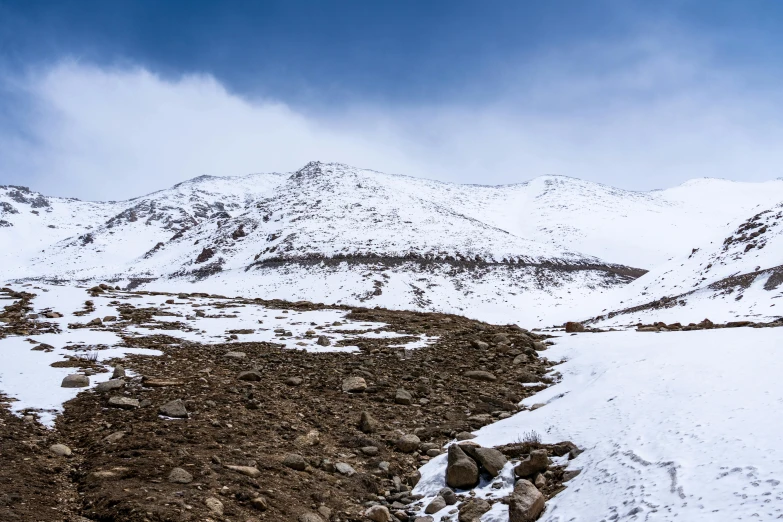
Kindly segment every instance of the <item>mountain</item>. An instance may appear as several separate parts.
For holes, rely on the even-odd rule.
[[[783,181],[741,183],[712,179],[694,180],[670,189],[638,193],[562,176],[544,176],[524,183],[502,186],[463,185],[388,174],[337,164],[312,162],[294,173],[195,178],[166,190],[122,202],[93,203],[50,197],[18,187],[0,187],[0,244],[4,251],[3,278],[96,281],[158,289],[186,288],[209,292],[452,312],[493,321],[549,324],[626,307],[625,290],[641,288],[634,280],[649,270],[656,270],[725,225],[750,214],[760,205],[770,207],[783,199]],[[653,280],[648,273],[638,281]]]

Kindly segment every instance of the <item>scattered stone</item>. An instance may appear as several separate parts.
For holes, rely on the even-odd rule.
[[[425,514],[434,514],[447,506],[447,504],[443,497],[437,495],[427,506],[425,509]]]
[[[539,517],[545,506],[545,500],[543,494],[530,481],[523,479],[519,479],[516,483],[512,494],[509,501],[509,522],[533,522]]]
[[[426,451],[426,455],[432,458],[433,458],[441,454],[440,450],[436,448],[431,448],[433,449],[429,449]]]
[[[412,394],[406,390],[401,388],[396,391],[395,399],[395,403],[403,405],[408,405],[412,404],[413,400]]]
[[[343,475],[348,476],[348,477],[352,476],[357,473],[354,468],[348,464],[343,462],[336,462],[335,467],[336,471]]]
[[[125,432],[121,431],[117,431],[107,436],[103,439],[103,442],[110,443],[114,443],[118,441],[124,437],[125,436]]]
[[[577,476],[581,473],[581,469],[573,469],[571,470],[565,470],[563,473],[563,482],[566,482],[571,480]]]
[[[64,457],[70,457],[72,454],[72,450],[68,446],[61,444],[55,444],[49,447],[50,452],[57,456]]]
[[[369,456],[374,456],[378,454],[379,450],[377,447],[373,446],[367,446],[361,448],[361,452]]]
[[[585,332],[586,330],[585,326],[580,323],[576,322],[569,322],[565,323],[565,333],[570,333]]]
[[[472,434],[473,433],[463,431],[463,432],[458,433],[456,436],[456,440],[459,441],[463,441],[472,439],[476,438],[476,435]]]
[[[454,491],[447,487],[441,489],[437,495],[443,498],[447,505],[453,505],[457,503],[458,499]]]
[[[391,522],[392,516],[387,507],[379,505],[375,505],[366,510],[365,517],[366,517],[374,522]]]
[[[113,379],[97,384],[94,390],[98,392],[103,392],[110,391],[123,388],[125,386],[125,382],[120,379]]]
[[[251,499],[250,502],[251,506],[255,509],[261,511],[266,511],[268,508],[268,502],[266,498],[261,496]]]
[[[348,393],[357,393],[365,391],[367,389],[367,385],[365,379],[361,377],[356,376],[352,376],[343,380],[342,385],[342,391]]]
[[[299,386],[303,383],[303,379],[299,377],[288,377],[290,378],[286,379],[285,384],[291,386]]]
[[[446,474],[446,483],[449,487],[461,489],[470,489],[478,483],[479,479],[479,472],[478,467],[475,461],[466,455],[464,451],[458,445],[454,444],[448,448],[448,460]]]
[[[212,512],[218,515],[222,516],[224,511],[224,507],[221,501],[214,497],[210,497],[205,500],[205,504],[210,510]]]
[[[124,367],[117,365],[114,369],[112,375],[112,379],[117,379],[124,378],[126,377],[126,373]]]
[[[303,471],[307,468],[307,463],[304,458],[300,455],[296,454],[288,454],[283,461],[283,465],[289,468],[299,471]]]
[[[113,322],[117,321],[117,317],[115,316],[106,316],[103,318],[103,322]]]
[[[483,341],[477,340],[475,340],[471,343],[473,347],[474,347],[481,350],[486,350],[489,348],[489,344]]]
[[[256,467],[250,466],[226,465],[225,468],[237,472],[241,474],[252,478],[256,478],[261,476],[261,472]]]
[[[114,396],[108,399],[108,406],[129,410],[140,408],[140,404],[139,400],[127,397],[119,396]]]
[[[481,516],[491,509],[491,505],[485,500],[480,498],[473,498],[459,505],[459,511],[458,522],[480,522]]]
[[[413,520],[413,522],[432,522],[434,521],[433,517],[429,516],[416,516]]]
[[[329,338],[324,335],[320,335],[315,343],[320,346],[330,346],[331,344],[331,340],[330,342]]]
[[[411,453],[417,450],[421,442],[418,436],[411,434],[406,434],[396,441],[396,446],[398,450],[404,453]]]
[[[475,453],[478,463],[493,477],[497,477],[507,462],[506,457],[498,450],[491,448],[476,448]]]
[[[100,326],[103,324],[101,319],[99,318],[95,318],[87,323],[87,326]]]
[[[366,411],[362,411],[360,421],[358,426],[361,431],[365,433],[371,433],[375,432],[378,428],[378,422]]]
[[[163,405],[159,408],[159,414],[163,416],[175,418],[188,418],[188,413],[184,403],[181,399],[177,399],[167,403]]]
[[[61,383],[61,387],[66,388],[75,388],[88,387],[90,383],[90,379],[86,375],[78,374],[70,374],[65,377]]]
[[[540,473],[546,471],[549,465],[549,458],[546,450],[533,450],[527,458],[519,463],[514,469],[515,476],[524,478],[533,476],[537,473]]]
[[[187,484],[193,481],[193,476],[188,472],[182,468],[173,468],[168,477],[168,481],[174,483],[183,484]]]
[[[261,381],[263,378],[262,374],[257,370],[250,370],[248,371],[243,371],[238,374],[237,379],[243,381]]]
[[[298,517],[298,522],[323,522],[323,519],[318,514],[311,512],[305,512]]]
[[[242,359],[246,358],[246,353],[237,351],[229,351],[224,354],[224,358],[225,357],[236,359]]]
[[[468,378],[488,382],[493,382],[497,380],[496,376],[490,372],[482,370],[472,370],[464,373],[463,375]]]

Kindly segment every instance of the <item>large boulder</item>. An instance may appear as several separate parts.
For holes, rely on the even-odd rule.
[[[516,476],[524,478],[533,476],[538,473],[542,473],[546,471],[549,465],[549,458],[546,450],[533,450],[527,458],[519,463],[514,469]]]
[[[454,444],[449,447],[448,451],[446,477],[446,483],[449,487],[461,489],[469,489],[474,487],[479,481],[479,471],[477,463],[467,455],[458,445]]]
[[[475,448],[475,454],[477,462],[493,477],[497,477],[507,462],[506,457],[498,450],[491,448],[481,448]]]
[[[545,500],[543,494],[528,480],[521,479],[516,482],[514,489],[509,501],[509,522],[532,522],[536,520],[544,510],[545,504]]]

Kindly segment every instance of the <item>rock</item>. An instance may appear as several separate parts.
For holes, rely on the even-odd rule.
[[[115,316],[106,316],[103,318],[103,322],[113,322],[117,320],[117,317]]]
[[[497,380],[497,377],[493,374],[487,371],[479,370],[472,370],[464,373],[463,376],[473,379],[488,382],[493,382]]]
[[[246,358],[246,353],[237,351],[229,351],[224,354],[224,358],[225,357],[236,359],[242,359]]]
[[[86,375],[78,374],[70,374],[65,377],[61,383],[61,387],[66,388],[76,388],[87,387],[90,383],[90,379]]]
[[[541,378],[537,375],[531,372],[527,371],[521,371],[517,377],[518,382],[523,383],[534,383],[541,382]]]
[[[108,406],[118,408],[129,410],[139,408],[140,404],[139,400],[127,397],[119,396],[114,396],[108,399]]]
[[[392,516],[387,507],[379,505],[376,505],[369,508],[365,511],[365,517],[366,517],[374,522],[391,522]]]
[[[72,454],[72,450],[68,446],[61,444],[55,444],[49,447],[50,452],[57,456],[66,457],[70,457]]]
[[[181,399],[177,399],[167,403],[163,405],[159,408],[159,414],[163,416],[175,418],[188,418],[188,413],[184,403]]]
[[[586,331],[585,327],[581,323],[575,322],[565,322],[565,329],[566,333],[571,333],[584,332]]]
[[[458,433],[456,436],[456,440],[459,441],[463,441],[472,439],[476,438],[476,435],[472,434],[473,433],[463,431],[463,432]]]
[[[303,379],[298,377],[288,377],[290,378],[286,379],[285,384],[291,386],[299,386],[303,383]]]
[[[509,522],[533,522],[538,518],[544,509],[545,501],[543,494],[528,480],[521,479],[516,482],[514,489],[509,501]]]
[[[440,450],[436,448],[433,448],[426,451],[426,455],[432,458],[433,458],[441,454],[441,452]]]
[[[251,499],[250,502],[251,506],[255,509],[261,511],[266,511],[268,508],[268,502],[266,498],[261,496]]]
[[[95,318],[87,323],[87,326],[100,326],[103,324],[101,319],[99,318]]]
[[[474,460],[467,456],[457,444],[449,446],[448,453],[448,460],[446,474],[446,483],[449,487],[461,489],[469,489],[475,486],[479,480],[479,473],[478,466]]]
[[[315,343],[320,346],[330,346],[331,344],[331,340],[330,342],[329,338],[324,335],[320,335]]]
[[[114,369],[112,375],[112,379],[119,379],[124,378],[126,377],[126,373],[124,368],[123,367],[118,365]]]
[[[299,522],[323,522],[323,519],[317,514],[309,511],[300,515],[297,520]]]
[[[546,479],[544,475],[540,473],[538,473],[535,478],[534,483],[536,487],[536,488],[541,489],[546,486]]]
[[[457,503],[458,499],[456,495],[452,489],[448,488],[442,488],[437,495],[443,498],[447,505],[453,505]]]
[[[398,450],[404,453],[411,453],[417,450],[421,442],[418,436],[411,434],[406,434],[396,441],[396,446]]]
[[[371,433],[375,432],[378,428],[378,422],[366,411],[361,412],[361,416],[358,427],[362,432],[367,433]]]
[[[124,381],[120,379],[113,379],[100,383],[95,387],[95,391],[100,392],[104,392],[123,388],[125,385]]]
[[[323,516],[326,520],[330,520],[332,515],[332,510],[326,506],[321,505],[317,510],[319,514]]]
[[[525,364],[530,361],[529,360],[529,356],[525,354],[520,354],[513,359],[512,364],[515,365]]]
[[[566,482],[571,480],[577,476],[581,473],[581,469],[573,469],[571,470],[565,470],[563,473],[563,482]]]
[[[408,405],[412,404],[413,400],[412,394],[406,390],[401,388],[396,391],[395,399],[395,403],[403,405]]]
[[[110,443],[114,443],[118,441],[124,437],[126,433],[122,431],[118,431],[106,436],[103,440],[103,442]]]
[[[221,501],[214,497],[210,497],[205,500],[205,505],[209,508],[211,512],[222,516],[224,511],[224,507]]]
[[[515,475],[518,477],[530,477],[542,472],[546,471],[549,465],[549,458],[546,450],[533,450],[527,458],[519,463],[514,469]]]
[[[427,506],[425,509],[425,514],[434,514],[447,506],[447,504],[443,497],[437,495]]]
[[[434,521],[433,517],[429,516],[415,516],[417,517],[413,518],[413,522],[432,522]]]
[[[192,482],[193,477],[190,473],[185,470],[181,468],[173,468],[168,477],[168,481],[174,483],[182,484],[186,484]]]
[[[363,454],[370,456],[374,456],[378,454],[379,450],[376,446],[367,446],[365,447],[360,448],[360,449]]]
[[[263,378],[262,374],[257,370],[249,370],[247,371],[243,371],[238,374],[237,379],[243,381],[250,381],[257,382],[262,380]]]
[[[342,385],[342,391],[348,393],[357,393],[362,392],[366,390],[367,386],[365,379],[361,377],[356,376],[352,376],[343,380]]]
[[[299,471],[303,471],[307,468],[307,463],[304,458],[300,455],[296,454],[288,454],[283,461],[283,465],[289,468]]]
[[[294,441],[296,445],[303,446],[315,446],[320,444],[320,432],[317,430],[310,430],[306,435],[298,436]]]
[[[459,505],[459,509],[458,522],[479,522],[482,515],[491,509],[491,505],[486,500],[478,498],[473,498]]]
[[[336,462],[335,467],[336,471],[343,475],[348,476],[348,477],[353,476],[356,472],[353,467],[346,463],[342,462]]]
[[[471,342],[472,346],[478,349],[482,350],[486,350],[489,348],[489,344],[483,341],[477,340],[475,340]]]
[[[236,472],[249,477],[254,478],[261,476],[261,472],[256,467],[250,466],[226,465],[225,468]]]
[[[497,477],[507,461],[506,457],[498,450],[491,448],[476,448],[475,453],[478,463],[493,477]]]

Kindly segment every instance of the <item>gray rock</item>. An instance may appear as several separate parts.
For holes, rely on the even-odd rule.
[[[317,514],[309,511],[300,515],[297,519],[298,522],[323,522],[323,519]]]
[[[261,511],[266,511],[268,508],[268,502],[266,498],[261,496],[251,499],[250,502],[251,506],[255,509]]]
[[[159,408],[159,414],[165,416],[175,418],[188,418],[188,413],[184,403],[181,399],[177,399],[167,403],[163,405]]]
[[[115,390],[123,388],[125,386],[125,382],[121,379],[113,379],[97,384],[95,388],[96,392],[103,392]]]
[[[283,465],[292,469],[299,471],[303,471],[307,468],[307,463],[304,458],[300,455],[296,454],[288,454],[283,461]]]
[[[478,463],[493,477],[497,477],[507,461],[506,457],[498,450],[491,448],[476,448],[475,453]]]
[[[387,507],[379,505],[369,507],[365,513],[365,517],[366,517],[374,522],[391,522],[392,516]]]
[[[472,370],[464,373],[463,376],[476,380],[488,382],[493,382],[497,380],[496,376],[490,372],[482,370]]]
[[[463,432],[458,433],[456,436],[456,440],[459,441],[463,441],[472,439],[476,438],[476,435],[472,434],[473,433],[463,431]]]
[[[371,433],[375,432],[378,428],[378,422],[366,411],[362,411],[360,421],[358,426],[361,431],[365,433]]]
[[[61,444],[55,444],[49,447],[50,452],[57,456],[66,457],[70,457],[72,454],[72,450],[68,446]]]
[[[571,480],[577,476],[581,473],[581,469],[573,469],[571,470],[565,470],[563,473],[563,482],[566,482]]]
[[[509,522],[533,522],[538,518],[544,509],[545,505],[545,500],[543,494],[528,480],[521,479],[516,482],[514,489],[509,501]]]
[[[367,386],[365,379],[361,377],[356,376],[352,376],[343,380],[342,385],[342,391],[346,393],[357,393],[362,392],[366,390]]]
[[[535,478],[534,483],[536,487],[536,488],[541,489],[546,486],[546,479],[544,475],[540,473],[538,473]]]
[[[481,350],[485,350],[489,348],[489,344],[485,342],[478,340],[474,340],[471,344],[476,348]]]
[[[246,358],[246,353],[237,351],[229,351],[224,354],[224,358],[225,357],[236,359],[242,359]]]
[[[61,383],[61,387],[66,388],[76,388],[87,387],[90,383],[90,379],[86,375],[78,374],[70,374],[65,377]]]
[[[261,472],[256,467],[252,466],[228,465],[224,465],[225,468],[236,472],[241,474],[252,478],[256,478],[261,476]]]
[[[376,446],[366,446],[361,448],[361,452],[366,455],[370,456],[374,456],[378,454],[379,450]]]
[[[549,459],[546,450],[533,450],[527,458],[519,463],[514,469],[515,475],[522,478],[531,477],[538,473],[546,471],[549,465]]]
[[[330,342],[329,338],[324,335],[320,335],[317,340],[315,344],[322,346],[330,346],[331,344],[331,340]]]
[[[458,522],[479,522],[482,515],[491,509],[491,505],[486,500],[478,498],[473,498],[459,505],[459,509]]]
[[[212,497],[208,497],[205,501],[205,505],[207,506],[210,511],[218,515],[222,516],[224,511],[224,507],[221,501],[216,498]]]
[[[168,481],[174,483],[182,484],[186,484],[192,482],[193,477],[190,473],[185,470],[181,468],[173,468],[168,477]]]
[[[403,405],[408,405],[412,404],[413,400],[412,394],[406,390],[401,388],[396,391],[395,399],[395,403]]]
[[[262,374],[257,370],[249,370],[247,371],[243,371],[238,374],[237,379],[243,381],[250,381],[257,382],[262,380],[263,378]]]
[[[470,489],[478,483],[479,479],[479,473],[478,466],[474,460],[467,456],[457,444],[449,446],[446,476],[446,483],[449,487],[461,489]]]
[[[515,365],[525,364],[530,361],[529,360],[529,356],[525,354],[522,354],[518,355],[513,359],[512,364]]]
[[[115,316],[106,316],[103,318],[103,322],[113,322],[117,320],[117,317]]]
[[[396,446],[398,450],[404,453],[411,453],[417,450],[421,442],[418,436],[411,434],[406,434],[396,441]]]
[[[356,472],[353,467],[346,463],[342,462],[336,462],[335,467],[336,471],[341,474],[347,476],[353,476]]]
[[[434,514],[447,506],[447,504],[443,497],[437,495],[427,506],[425,509],[425,514]]]
[[[126,373],[124,367],[117,365],[114,369],[112,375],[112,379],[119,379],[124,378],[126,377]]]
[[[127,397],[119,396],[114,396],[108,399],[108,406],[123,409],[130,410],[139,408],[140,404],[139,400]]]
[[[444,499],[447,505],[453,505],[457,503],[458,499],[456,495],[452,489],[446,487],[441,489],[438,494],[438,495]]]
[[[299,386],[303,383],[303,379],[299,377],[288,377],[290,378],[286,379],[285,384],[291,386]]]
[[[104,436],[103,442],[108,443],[114,443],[118,441],[124,437],[126,433],[122,431],[117,431],[105,437]]]
[[[433,517],[429,516],[416,516],[413,520],[413,522],[432,522],[434,521]]]
[[[436,448],[431,448],[433,449],[429,449],[426,451],[426,455],[432,458],[433,458],[441,454],[440,450]]]

